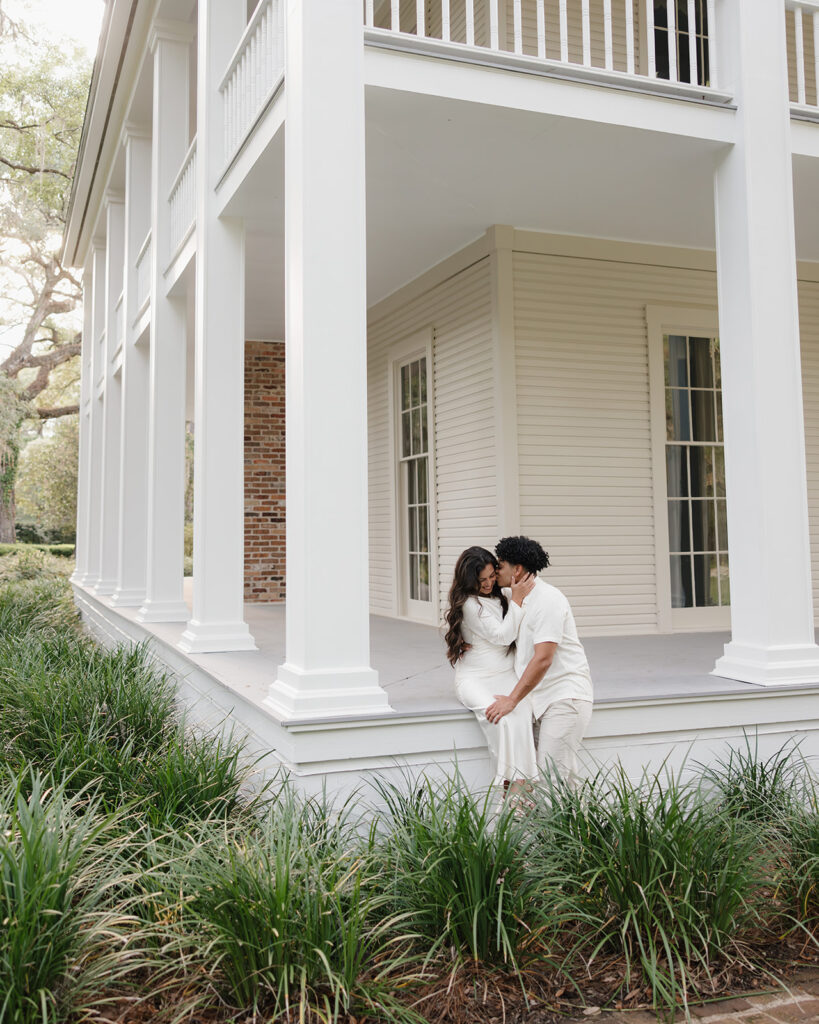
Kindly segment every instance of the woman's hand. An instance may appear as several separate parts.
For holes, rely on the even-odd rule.
[[[535,576],[529,572],[518,581],[511,584],[511,598],[513,602],[521,606],[525,597],[532,591],[535,585]]]

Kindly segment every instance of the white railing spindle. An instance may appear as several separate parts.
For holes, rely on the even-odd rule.
[[[517,54],[522,54],[522,17],[521,0],[513,0],[513,16],[514,38],[514,52]]]
[[[365,9],[365,23],[368,28],[372,28],[374,25],[374,0],[366,0]]]
[[[626,49],[626,69],[628,74],[635,75],[635,45],[633,0],[625,0]]]
[[[591,62],[590,22],[590,4],[589,0],[582,0],[582,41],[583,63],[584,67],[591,67]]]
[[[416,32],[419,38],[426,36],[425,17],[425,0],[416,0]]]
[[[802,105],[806,103],[805,58],[805,50],[803,20],[803,14],[801,6],[796,6],[794,10],[795,38],[795,46],[797,89],[797,102]]]
[[[716,88],[719,82],[718,69],[718,42],[716,24],[716,0],[707,0],[706,8],[707,16],[708,61],[708,85]],[[703,69],[703,77],[705,77],[705,69]]]
[[[814,79],[816,95],[816,103],[819,107],[819,10],[813,14],[813,34],[814,56],[814,69],[815,75]]]
[[[565,63],[568,63],[568,23],[567,0],[559,0],[559,20],[560,42],[560,60]]]
[[[470,46],[475,46],[475,15],[474,6],[475,0],[465,0],[466,32],[466,44]]]
[[[400,5],[399,0],[391,0],[390,18],[391,20],[391,30],[395,32],[400,31]]]
[[[499,50],[499,17],[498,0],[489,0],[490,28],[490,48],[494,50]]]
[[[649,2],[645,4],[646,18],[646,44],[648,68],[648,78],[657,78],[655,43],[655,31],[653,2]]]
[[[605,66],[607,70],[613,70],[613,39],[612,16],[612,4],[611,0],[604,0],[604,54]]]
[[[667,37],[669,72],[669,80],[673,82],[678,81],[677,54],[676,11],[676,0],[670,0],[667,4]]]
[[[691,84],[697,84],[699,81],[697,34],[695,0],[688,0],[687,5],[688,30],[689,52],[689,80]]]
[[[545,0],[537,0],[537,54],[540,59],[545,59],[546,55],[546,37],[545,14]]]
[[[450,5],[450,0],[441,0],[442,14],[442,38],[445,43],[451,41]]]

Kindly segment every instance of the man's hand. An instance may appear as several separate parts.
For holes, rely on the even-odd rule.
[[[497,724],[501,718],[507,715],[515,709],[517,703],[511,696],[495,695],[495,701],[486,709],[486,717],[489,722],[493,724]]]

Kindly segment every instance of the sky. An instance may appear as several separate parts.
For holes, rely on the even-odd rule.
[[[105,4],[102,0],[0,0],[3,8],[11,18],[21,18],[30,25],[57,40],[70,38],[80,43],[88,52],[90,57],[95,56]]]

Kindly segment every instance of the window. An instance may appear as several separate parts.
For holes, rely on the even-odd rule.
[[[654,36],[657,77],[706,86],[710,85],[710,72],[708,26],[708,0],[661,0],[654,0]],[[690,50],[692,31],[696,58],[696,68],[692,70]],[[675,75],[671,73],[672,57],[676,70]],[[669,48],[669,35],[671,31],[671,45]],[[690,14],[693,8],[693,21]]]
[[[436,613],[436,597],[433,584],[432,500],[430,436],[431,432],[429,366],[429,354],[416,352],[413,356],[397,364],[397,423],[398,495],[397,523],[400,599],[400,612],[411,617],[432,620]]]
[[[672,609],[730,605],[724,454],[722,435],[722,414],[719,343],[717,338],[664,333],[663,342],[666,423],[666,470],[671,596]]]

